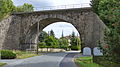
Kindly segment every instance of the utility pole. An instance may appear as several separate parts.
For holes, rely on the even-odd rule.
[[[79,42],[78,44],[78,40],[79,38],[77,33],[77,48],[78,46]],[[79,47],[80,47],[80,46],[79,45]]]
[[[39,37],[39,21],[37,24],[37,37]],[[40,39],[37,39],[37,49],[36,53],[38,54],[39,50],[38,52],[39,46],[38,44],[39,40]]]

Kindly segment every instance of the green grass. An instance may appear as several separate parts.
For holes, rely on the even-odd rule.
[[[0,67],[4,66],[6,63],[0,63]]]
[[[93,63],[92,57],[81,57],[76,59],[75,58],[75,62],[78,66],[79,67],[101,67],[99,64]]]
[[[18,51],[12,51],[17,55],[17,59],[23,59],[35,56],[39,56],[37,54],[29,52],[20,51],[16,50]]]
[[[18,54],[17,59],[23,59],[31,57],[38,56],[37,54],[21,54],[23,55],[19,55]]]

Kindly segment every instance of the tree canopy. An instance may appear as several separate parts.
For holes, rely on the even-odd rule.
[[[16,8],[16,12],[29,12],[34,11],[34,6],[33,8],[32,4],[25,3],[21,6],[17,6]]]
[[[120,50],[119,52],[120,44],[120,0],[92,0],[92,4],[91,4],[94,11],[95,12],[97,13],[104,23],[108,26],[109,30],[110,31],[105,31],[105,36],[104,40],[106,44],[103,44],[102,47],[103,51],[105,56],[109,56],[109,57],[108,59],[113,61],[116,62],[120,62],[120,57],[119,59],[120,55]]]
[[[25,3],[21,6],[15,6],[12,1],[13,0],[0,0],[0,20],[1,20],[5,17],[9,16],[9,14],[11,14],[13,12],[27,12],[25,11],[29,12],[27,11],[31,12],[29,11],[34,11],[34,8],[32,4]]]
[[[0,19],[2,19],[7,15],[11,13],[13,11],[14,11],[15,6],[14,6],[12,1],[10,0],[0,0]]]
[[[54,31],[52,30],[51,30],[49,35],[55,37]]]

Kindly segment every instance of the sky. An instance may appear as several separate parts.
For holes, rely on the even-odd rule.
[[[28,3],[33,5],[35,8],[38,7],[54,6],[66,5],[75,4],[81,4],[85,6],[83,7],[85,7],[87,3],[87,7],[89,2],[90,4],[90,0],[13,0],[14,5],[19,6],[25,4],[23,3]],[[43,30],[47,32],[51,30],[51,28],[54,32],[56,37],[59,38],[61,37],[62,31],[63,29],[64,35],[64,36],[71,35],[72,31],[74,31],[76,35],[79,34],[75,27],[71,24],[70,23],[62,22],[58,22],[51,24],[44,28]]]
[[[72,34],[73,30],[74,31],[76,36],[79,35],[78,31],[76,29],[72,24],[65,22],[57,22],[49,25],[45,28],[43,30],[47,32],[51,30],[53,30],[54,31],[57,38],[60,38],[62,35],[62,30],[64,35],[64,36],[68,36]]]

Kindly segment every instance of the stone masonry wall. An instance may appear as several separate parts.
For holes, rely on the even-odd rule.
[[[5,19],[0,22],[0,49],[18,49],[19,47],[19,35],[20,37],[19,33],[20,29],[18,28],[20,28],[19,24],[20,26],[19,22],[20,18],[19,18],[14,15],[15,16],[12,15],[10,16],[9,17]],[[14,21],[17,20],[17,22]],[[19,19],[19,20],[18,21],[18,19]]]
[[[93,48],[97,46],[97,41],[101,39],[102,40],[103,35],[103,31],[105,27],[105,25],[99,18],[91,9],[92,8],[82,8],[78,9],[67,9],[61,10],[45,11],[31,12],[19,13],[15,13],[13,14],[9,17],[0,22],[0,49],[21,49],[21,46],[26,43],[36,43],[37,39],[37,23],[39,23],[40,31],[41,31],[48,25],[57,22],[67,22],[72,24],[78,31],[80,33],[81,39],[83,43],[82,47],[89,47]],[[24,45],[23,49],[25,47]]]

